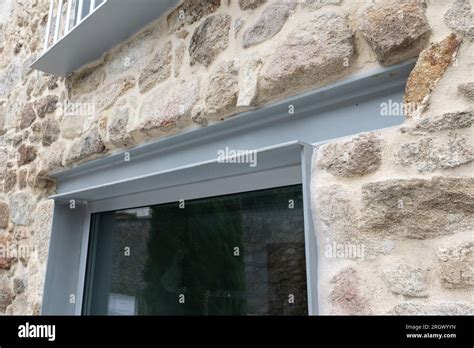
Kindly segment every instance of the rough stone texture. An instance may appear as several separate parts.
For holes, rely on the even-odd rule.
[[[145,60],[149,57],[153,50],[155,42],[154,43],[152,32],[146,31],[135,38],[127,44],[121,46],[115,54],[111,56],[111,60],[107,63],[106,70],[108,74],[115,75],[120,74],[132,69],[137,70],[142,68]]]
[[[245,20],[241,18],[239,18],[234,21],[234,38],[237,38],[241,30],[245,23]]]
[[[18,165],[21,166],[30,163],[36,159],[37,153],[37,149],[33,146],[29,146],[25,144],[23,144],[19,147],[18,152],[19,155],[18,160]]]
[[[471,101],[474,101],[474,82],[469,82],[471,83],[460,84],[458,87],[458,91],[466,98]]]
[[[8,227],[9,217],[9,208],[8,204],[4,202],[0,202],[0,229],[5,229]]]
[[[417,141],[403,145],[397,155],[398,161],[401,165],[413,167],[422,173],[431,172],[435,170],[454,168],[469,163],[474,160],[474,147],[468,144],[468,138],[464,136],[458,136],[454,133],[449,136],[448,143],[440,143],[431,138],[423,138]]]
[[[384,65],[391,65],[413,57],[417,56],[428,42],[430,32],[430,28],[422,3],[417,1],[400,3],[391,1],[379,2],[362,11],[359,23],[359,28],[365,38],[375,53],[379,62]]]
[[[98,90],[97,103],[96,101],[98,111],[102,111],[107,109],[114,105],[114,104],[119,98],[136,85],[136,81],[135,77],[131,76],[127,76],[119,79],[109,84],[99,91]]]
[[[45,146],[49,146],[53,143],[58,140],[60,133],[60,128],[59,124],[56,120],[52,119],[44,120],[41,126],[42,130],[42,144]]]
[[[38,204],[35,213],[35,217],[32,230],[34,234],[33,239],[33,244],[35,249],[38,253],[38,258],[40,262],[45,263],[47,260],[49,245],[48,241],[49,241],[51,233],[53,212],[54,210],[54,201],[50,200],[46,200]]]
[[[196,103],[198,99],[200,87],[200,78],[193,78],[188,81],[183,80],[173,84],[174,88],[169,84],[162,85],[155,89],[148,95],[141,108],[139,114],[139,120],[138,129],[144,131],[157,130],[167,132],[173,128],[178,127],[190,117],[191,110]]]
[[[18,83],[20,79],[21,74],[20,65],[15,62],[10,63],[5,69],[0,69],[0,96],[5,96],[9,94],[17,83]]]
[[[54,143],[49,147],[47,149],[43,155],[44,158],[42,160],[45,170],[50,172],[58,169],[62,167],[62,163],[66,147],[66,142],[60,140],[60,141]]]
[[[159,83],[165,80],[171,76],[171,67],[172,57],[171,52],[172,48],[172,44],[169,40],[163,47],[158,50],[142,71],[139,77],[138,83],[139,87],[141,93],[145,93]]]
[[[189,48],[190,60],[190,65],[201,64],[208,67],[213,62],[219,53],[226,49],[228,45],[231,16],[224,14],[218,14],[206,18],[195,30],[192,36]]]
[[[243,36],[243,47],[246,48],[261,43],[270,39],[276,35],[283,27],[296,4],[296,2],[292,0],[274,0],[267,6],[254,24],[246,30]]]
[[[185,44],[181,42],[178,46],[175,51],[175,57],[174,76],[177,77],[178,77],[180,73],[180,70],[183,64],[184,58],[186,51],[186,46]]]
[[[237,106],[241,107],[250,106],[254,105],[257,99],[258,95],[258,78],[262,65],[262,59],[255,57],[251,57],[242,64],[241,72],[239,78],[239,91],[237,103]]]
[[[186,25],[190,25],[198,21],[206,16],[215,12],[217,8],[219,8],[221,4],[221,0],[186,0],[183,4],[178,7],[169,15],[167,19],[170,33],[174,33]]]
[[[382,141],[379,136],[373,133],[364,133],[349,141],[342,143],[332,143],[323,146],[318,150],[317,161],[317,165],[334,175],[344,177],[352,177],[362,175],[376,171],[380,167],[381,161],[381,157]]]
[[[465,288],[474,287],[474,242],[467,242],[460,245],[446,248],[441,248],[438,253],[438,259],[442,285],[447,288]]]
[[[5,312],[6,308],[12,303],[13,299],[13,294],[12,294],[10,289],[9,288],[4,282],[0,282],[0,313],[1,313]]]
[[[10,217],[12,222],[17,225],[27,225],[31,224],[32,220],[32,216],[31,215],[34,210],[34,203],[33,197],[25,192],[19,192],[11,196],[10,201]]]
[[[458,316],[463,315],[474,315],[474,307],[472,304],[465,302],[444,302],[440,303],[430,304],[415,302],[404,302],[397,305],[386,314],[393,315],[403,315],[407,316],[418,315],[454,315]]]
[[[0,236],[0,271],[3,270],[10,270],[11,266],[15,263],[16,259],[16,258],[11,251],[12,249],[12,242],[10,237]],[[0,295],[1,297],[1,292]]]
[[[468,111],[463,111],[452,113],[448,113],[432,117],[417,118],[413,124],[409,126],[400,128],[400,130],[405,133],[405,132],[413,135],[417,135],[427,133],[437,132],[445,130],[452,130],[463,129],[471,127],[474,122],[474,113],[473,109]]]
[[[422,110],[435,86],[453,61],[456,55],[462,39],[453,33],[439,43],[435,43],[421,53],[415,67],[410,74],[405,91],[404,99],[404,103],[411,106],[406,110],[415,110],[414,113],[417,113],[417,110]],[[405,116],[413,116],[414,115],[409,113]]]
[[[427,290],[428,286],[427,281],[427,273],[426,269],[404,263],[401,263],[394,266],[389,267],[383,271],[384,279],[388,287],[393,293],[413,297],[426,297],[428,294]]]
[[[56,110],[58,102],[58,97],[53,95],[50,95],[43,98],[42,98],[35,102],[34,107],[36,111],[38,117],[43,118],[44,118],[46,114],[52,113]]]
[[[66,86],[68,90],[69,94],[71,98],[90,93],[96,91],[103,82],[106,74],[103,64],[99,65],[89,66],[79,71],[74,73],[66,79]]]
[[[8,170],[5,172],[4,185],[4,192],[7,193],[11,191],[14,187],[16,185],[17,179],[17,175],[16,170]]]
[[[225,113],[231,109],[236,105],[239,90],[238,81],[238,75],[239,71],[235,61],[225,61],[220,63],[212,73],[209,82],[205,100],[208,114],[221,114]]]
[[[416,239],[425,239],[452,232],[461,230],[463,226],[474,223],[474,178],[435,177],[430,180],[419,179],[389,180],[365,184],[362,188],[362,226],[370,232],[390,236],[397,236]]]
[[[13,279],[13,290],[15,294],[20,294],[24,292],[25,290],[25,281],[22,279],[17,277]]]
[[[79,115],[65,115],[62,119],[60,124],[61,136],[66,139],[74,139],[81,135],[83,128],[84,121],[84,117]]]
[[[461,33],[471,40],[474,40],[474,14],[469,0],[453,0],[453,6],[445,13],[444,18],[444,22],[448,27]]]
[[[335,13],[316,14],[313,19],[301,24],[293,31],[276,51],[263,73],[260,82],[260,93],[265,96],[272,96],[290,90],[291,88],[314,84],[342,71],[349,65],[349,61],[354,53],[352,30],[348,26],[346,19]]]
[[[311,10],[311,11],[320,9],[328,5],[340,5],[342,4],[342,0],[303,0],[301,3],[301,7],[305,10]]]
[[[80,138],[76,139],[71,145],[67,154],[65,160],[66,165],[70,165],[102,153],[106,150],[99,134],[98,127],[94,125],[87,133]]]
[[[36,114],[32,104],[27,104],[23,109],[20,115],[20,129],[24,129],[28,127],[33,123],[36,118]]]
[[[363,315],[370,314],[370,307],[367,298],[362,293],[360,288],[361,280],[356,270],[351,267],[347,267],[338,272],[332,279],[331,282],[333,286],[330,296],[330,300],[333,306],[337,308],[338,310],[337,314],[356,315]]]
[[[239,5],[242,10],[252,10],[257,8],[266,2],[266,0],[239,0]]]
[[[27,299],[24,293],[16,296],[12,303],[6,307],[5,314],[8,315],[15,315],[18,313],[27,313]]]
[[[130,106],[123,106],[115,109],[111,119],[108,125],[107,133],[110,142],[114,145],[118,147],[125,147],[130,146],[133,142],[133,138],[129,135],[127,127],[130,117],[132,111]]]

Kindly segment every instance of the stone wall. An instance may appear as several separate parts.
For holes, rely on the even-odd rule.
[[[402,127],[366,134],[324,145],[315,156],[313,175],[313,208],[323,255],[328,246],[354,245],[365,251],[353,257],[321,257],[320,303],[321,313],[473,313],[473,153],[472,142],[473,64],[472,0],[427,1],[417,0],[188,0],[164,18],[158,20],[126,42],[106,53],[103,58],[65,78],[49,76],[28,68],[41,51],[49,4],[46,0],[0,0],[0,252],[0,314],[39,314],[53,207],[47,197],[55,191],[55,184],[48,174],[122,149],[190,128],[204,127],[246,110],[381,66],[391,65],[421,55],[407,87],[406,99],[409,117]]]

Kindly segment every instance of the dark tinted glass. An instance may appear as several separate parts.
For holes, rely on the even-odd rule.
[[[91,247],[88,265],[86,313],[97,315],[307,315],[307,303],[304,234],[301,185],[295,186],[159,205],[129,210],[95,214],[93,218]]]

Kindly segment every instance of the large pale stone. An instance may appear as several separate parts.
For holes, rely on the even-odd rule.
[[[106,70],[109,75],[121,74],[130,69],[139,70],[143,67],[145,61],[151,54],[155,45],[152,31],[147,31],[134,38],[128,43],[120,47],[119,50],[113,53],[109,62],[107,63]]]
[[[255,9],[260,6],[266,2],[266,0],[239,0],[239,5],[242,10],[251,10]]]
[[[375,133],[364,133],[349,141],[342,143],[333,143],[324,145],[318,150],[317,157],[317,165],[326,170],[334,175],[344,177],[352,177],[362,175],[376,171],[380,167],[381,161],[382,140]]]
[[[363,10],[359,20],[359,28],[363,35],[370,45],[375,53],[379,62],[384,65],[391,65],[405,60],[417,56],[428,42],[430,32],[430,28],[425,13],[424,6],[418,1],[403,2],[393,1],[380,1],[375,4]]]
[[[412,167],[422,173],[431,172],[435,170],[454,168],[464,164],[471,163],[474,159],[474,147],[468,144],[468,139],[464,136],[458,136],[455,134],[450,134],[449,139],[447,143],[440,142],[430,138],[423,138],[415,142],[402,145],[397,155],[398,161],[401,165]]]
[[[15,62],[10,63],[5,69],[0,69],[0,96],[5,97],[10,93],[17,83],[19,83],[21,76],[21,66]]]
[[[258,96],[258,78],[262,64],[262,59],[255,57],[251,57],[243,62],[242,65],[240,74],[239,79],[239,94],[237,102],[237,106],[253,106]]]
[[[122,106],[114,109],[114,113],[112,115],[107,127],[107,133],[108,139],[114,146],[121,147],[128,147],[133,143],[133,139],[129,133],[127,128],[132,111],[130,106]]]
[[[441,248],[438,253],[438,258],[441,281],[442,285],[447,288],[459,288],[474,287],[474,242],[467,242],[459,245]]]
[[[318,10],[328,5],[340,5],[342,4],[342,0],[303,0],[301,1],[300,1],[302,9],[307,10]]]
[[[175,9],[167,18],[170,33],[173,33],[185,26],[188,26],[198,21],[206,16],[215,12],[217,8],[219,8],[221,4],[221,0],[185,0],[182,4]]]
[[[61,136],[66,139],[74,139],[82,134],[84,121],[84,117],[80,115],[65,115],[62,119],[60,124]]]
[[[423,303],[417,302],[402,302],[390,310],[387,314],[392,315],[402,315],[406,316],[421,315],[454,315],[458,316],[463,315],[474,315],[474,307],[471,303],[463,302],[446,302],[430,304]]]
[[[213,62],[218,54],[227,48],[228,44],[231,19],[230,15],[222,14],[207,17],[195,30],[192,36],[189,48],[190,60],[190,65],[201,64],[208,67]]]
[[[361,211],[362,227],[371,233],[377,235],[394,236],[418,239],[425,239],[468,228],[474,224],[474,178],[435,177],[429,180],[421,179],[395,179],[365,184],[362,188],[362,201],[363,207]]]
[[[45,151],[42,155],[42,161],[44,168],[47,172],[51,172],[56,170],[62,167],[62,164],[65,150],[67,146],[65,141],[60,140],[54,143],[49,147],[45,149]]]
[[[466,98],[471,101],[474,101],[474,82],[469,82],[471,83],[466,83],[458,85],[458,91]]]
[[[368,300],[362,292],[361,285],[362,280],[355,269],[351,267],[346,267],[340,271],[332,278],[331,282],[333,286],[330,296],[330,300],[333,306],[337,308],[336,314],[353,315],[367,315],[371,312]]]
[[[412,71],[408,79],[405,91],[404,102],[408,107],[406,109],[410,111],[406,116],[412,116],[424,108],[433,90],[444,73],[453,61],[456,55],[462,39],[453,33],[439,43],[435,43],[421,53],[418,59],[415,67]]]
[[[9,208],[8,204],[4,202],[0,202],[0,229],[5,229],[8,227],[9,217]]]
[[[464,111],[452,113],[448,113],[432,117],[432,116],[414,119],[414,123],[409,126],[401,128],[401,132],[415,135],[423,134],[429,132],[436,132],[444,130],[451,130],[462,129],[471,127],[474,122],[474,113],[473,109],[468,111]]]
[[[139,114],[138,131],[146,131],[157,130],[163,132],[168,132],[171,128],[179,127],[187,122],[190,117],[191,111],[193,107],[199,99],[200,80],[197,76],[187,81],[183,80],[178,82],[168,83],[159,86],[150,93],[142,104]]]
[[[474,14],[469,0],[453,0],[453,6],[445,13],[444,17],[444,21],[446,25],[450,28],[459,32],[463,34],[468,38],[472,40],[474,39]]]
[[[416,266],[404,263],[399,264],[386,268],[383,273],[384,279],[389,289],[394,293],[414,297],[425,297],[428,295],[427,290],[428,287],[427,282],[427,270]]]
[[[239,71],[235,61],[224,61],[219,64],[211,74],[208,85],[208,88],[205,99],[207,111],[208,114],[216,114],[221,115],[232,109],[236,104],[239,90],[238,81],[238,73]]]
[[[246,48],[261,43],[270,39],[276,35],[282,29],[288,18],[290,13],[294,8],[296,4],[296,1],[290,0],[274,0],[266,7],[255,23],[245,31],[243,38],[243,47]]]
[[[35,249],[38,253],[38,257],[39,261],[43,263],[47,261],[48,251],[52,225],[52,221],[54,209],[54,201],[50,200],[46,200],[38,204],[35,213],[35,217],[32,230],[33,236],[33,244]]]
[[[32,215],[34,208],[35,203],[32,196],[24,192],[19,192],[11,196],[10,201],[10,217],[12,222],[17,225],[27,225],[31,224],[32,220]]]
[[[105,69],[103,64],[98,64],[100,65],[89,66],[79,71],[72,74],[66,80],[66,84],[70,97],[75,97],[86,94],[96,91],[103,82],[106,76]]]
[[[185,44],[181,42],[178,46],[175,51],[175,57],[174,72],[174,76],[177,77],[179,76],[181,67],[182,67],[185,56],[186,50],[186,46]]]
[[[119,79],[109,84],[100,90],[98,91],[97,100],[97,105],[98,111],[102,111],[107,109],[114,105],[115,102],[129,90],[133,88],[136,84],[136,79],[132,76],[128,76]]]
[[[104,152],[105,152],[105,147],[99,134],[98,127],[93,125],[92,128],[81,137],[77,139],[72,143],[66,156],[65,160],[66,166],[95,156]]]
[[[299,25],[288,37],[276,51],[263,73],[260,82],[260,93],[267,97],[289,91],[293,88],[309,86],[320,83],[329,77],[342,71],[349,66],[349,62],[354,53],[353,40],[353,34],[347,23],[346,19],[335,13],[331,12],[322,14],[317,14],[310,20]]]
[[[139,88],[141,93],[145,93],[159,83],[165,80],[171,76],[171,70],[172,54],[171,56],[172,45],[169,40],[163,47],[158,50],[144,68],[140,75],[138,80]]]

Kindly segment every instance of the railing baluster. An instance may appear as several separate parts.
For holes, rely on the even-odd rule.
[[[66,19],[65,33],[66,35],[69,31],[70,27],[71,16],[72,10],[72,6],[73,0],[68,0],[67,14]]]
[[[79,24],[81,21],[83,17],[83,0],[79,0],[79,4],[78,8],[77,19],[76,24]]]
[[[89,15],[91,13],[92,13],[95,8],[96,4],[96,0],[91,0],[90,7]]]
[[[54,0],[50,0],[50,7],[48,16],[48,20],[46,30],[44,47],[44,51],[46,51],[48,49],[49,39],[51,28],[52,20],[54,5]]]
[[[63,4],[63,0],[59,0],[58,9],[56,17],[56,24],[54,38],[54,43],[58,42],[59,36],[61,23],[62,13]]]

